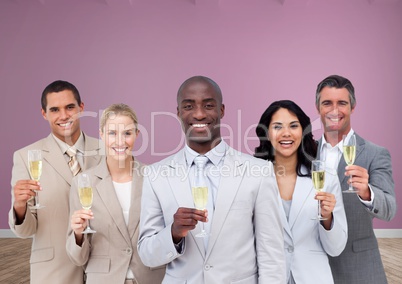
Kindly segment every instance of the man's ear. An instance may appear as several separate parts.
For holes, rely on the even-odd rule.
[[[47,120],[46,112],[42,109],[44,108],[41,108],[41,113],[44,119]]]
[[[351,115],[353,113],[356,107],[356,102],[353,108],[351,108]]]
[[[81,113],[84,109],[84,104],[82,101],[80,105],[79,104],[80,111]]]
[[[225,113],[225,106],[226,105],[222,104],[220,109],[221,113],[220,119],[221,118],[223,118]]]

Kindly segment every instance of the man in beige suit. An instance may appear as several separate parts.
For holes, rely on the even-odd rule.
[[[283,230],[279,213],[278,191],[270,163],[236,151],[222,140],[220,132],[220,121],[225,111],[219,86],[211,79],[201,76],[196,76],[185,81],[179,89],[177,97],[177,113],[186,136],[186,147],[179,152],[149,167],[148,174],[144,179],[140,223],[140,239],[138,245],[138,252],[144,264],[151,267],[167,264],[166,273],[162,283],[215,284],[229,284],[286,283]],[[200,169],[199,162],[206,162],[204,169],[204,186],[194,186],[194,188],[208,187],[207,211],[194,209],[192,190],[193,181],[201,177]],[[201,231],[203,225],[208,236],[202,238],[197,236]]]
[[[100,159],[98,155],[99,145],[98,139],[87,136],[81,132],[79,117],[83,111],[84,105],[75,86],[65,81],[55,81],[46,87],[42,94],[41,102],[43,118],[49,122],[51,132],[49,136],[15,152],[13,159],[14,163],[12,171],[12,205],[9,215],[9,226],[16,235],[22,238],[33,237],[31,256],[30,260],[31,266],[30,284],[63,283],[83,283],[83,269],[73,264],[69,259],[66,252],[66,235],[69,222],[69,197],[70,185],[73,175],[68,163],[71,159],[65,152],[73,146],[77,153],[75,158],[77,159],[81,169],[85,169],[97,165]],[[29,174],[27,156],[30,149],[42,150],[42,175],[39,182],[32,180]],[[40,204],[46,207],[39,209],[32,209],[33,202],[32,198],[35,194],[34,190],[39,190]]]

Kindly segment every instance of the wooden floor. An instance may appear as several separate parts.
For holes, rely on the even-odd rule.
[[[7,238],[0,238],[0,283],[5,284],[29,284],[29,261],[31,241],[30,239]],[[383,238],[378,240],[383,261],[389,284],[398,284],[402,283],[402,238]]]

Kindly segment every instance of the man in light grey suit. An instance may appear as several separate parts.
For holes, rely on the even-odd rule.
[[[220,121],[225,111],[219,86],[211,79],[201,76],[195,76],[186,80],[179,89],[177,96],[177,113],[186,136],[186,147],[176,154],[149,167],[148,174],[144,181],[141,211],[140,236],[138,247],[139,254],[144,264],[151,267],[167,264],[167,268],[163,283],[223,284],[228,283],[286,283],[283,236],[283,229],[280,221],[277,186],[273,175],[272,164],[241,153],[231,148],[221,139],[220,128]],[[196,178],[194,161],[200,156],[207,157],[206,174],[210,199],[207,206],[208,211],[194,209],[191,187],[192,181]],[[203,223],[208,236],[204,238],[195,237],[201,230]]]
[[[334,170],[338,172],[338,176],[343,190],[348,189],[349,176],[352,176],[352,184],[357,193],[344,193],[343,197],[348,226],[348,240],[345,250],[337,257],[330,257],[330,263],[335,283],[353,284],[358,283],[369,283],[382,284],[387,282],[372,224],[373,217],[385,220],[391,220],[396,212],[396,204],[390,154],[386,149],[365,140],[355,133],[351,126],[351,115],[355,109],[356,103],[354,88],[351,82],[347,79],[338,75],[333,75],[326,78],[318,84],[316,92],[316,106],[325,130],[323,136],[319,142],[319,155],[327,161],[327,165],[331,165]],[[343,149],[342,139],[343,135],[351,136],[356,135],[356,158],[354,164],[348,167],[342,157]]]
[[[68,257],[66,251],[66,238],[69,221],[69,197],[70,185],[73,175],[68,164],[70,157],[64,152],[71,147],[75,147],[77,154],[76,158],[82,170],[97,165],[101,157],[97,155],[99,148],[99,140],[88,136],[81,132],[79,117],[83,111],[84,105],[75,86],[65,81],[55,81],[47,86],[43,92],[41,100],[43,118],[49,122],[51,133],[48,137],[42,139],[15,152],[11,183],[12,187],[12,205],[9,215],[9,225],[12,231],[19,237],[24,238],[33,237],[31,256],[30,279],[30,284],[63,283],[83,283],[83,269],[73,264]],[[42,150],[42,174],[39,183],[31,179],[28,169],[29,167],[27,158],[29,149]],[[32,209],[33,202],[32,198],[35,194],[34,190],[39,190],[40,203],[45,208],[37,209]]]

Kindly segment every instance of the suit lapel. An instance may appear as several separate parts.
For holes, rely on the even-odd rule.
[[[244,176],[240,174],[247,169],[243,169],[248,165],[245,164],[232,153],[230,149],[227,150],[224,162],[224,167],[230,169],[229,174],[221,176],[219,188],[217,194],[214,214],[211,226],[211,236],[209,237],[208,248],[207,247],[206,258],[210,254],[215,243],[217,239],[221,229],[232,205],[234,199],[239,189],[243,177]]]
[[[300,177],[298,176],[296,181],[295,188],[292,199],[292,203],[291,208],[289,214],[289,227],[291,231],[293,227],[301,213],[301,212],[305,205],[312,191],[314,190],[310,178],[304,177]]]
[[[98,177],[99,181],[94,188],[98,193],[103,203],[110,215],[114,221],[120,232],[127,242],[127,243],[131,243],[130,238],[121,207],[114,189],[112,179],[108,171],[106,162],[106,158],[103,158],[99,166],[95,169],[94,174]],[[97,206],[94,203],[93,207]]]
[[[169,175],[168,181],[170,185],[171,190],[176,200],[179,207],[194,208],[194,204],[192,195],[190,182],[188,177],[189,171],[184,154],[184,149],[183,149],[177,153],[170,162],[166,165],[169,172],[165,174]],[[200,252],[203,257],[205,256],[203,239],[195,236],[197,234],[201,231],[201,223],[199,223],[194,230],[191,230],[187,237],[191,237],[196,244]]]
[[[142,172],[144,166],[139,162],[135,160],[134,163],[132,179],[132,184],[131,199],[129,217],[129,223],[128,228],[130,239],[132,239],[134,235],[136,230],[138,230],[138,227],[140,219],[140,215],[141,197],[142,193],[143,177],[140,173]]]
[[[345,167],[347,166],[345,161],[343,157],[342,157],[339,162],[337,172],[338,177],[341,184],[343,184],[348,177],[344,175],[345,171]]]
[[[59,146],[51,134],[45,139],[42,150],[43,155],[43,159],[48,162],[51,167],[53,167],[70,186],[73,176],[64,156]],[[101,156],[97,155],[99,149],[99,145],[98,140],[88,137],[84,135],[85,142],[84,165],[83,171],[98,164]]]
[[[42,149],[43,159],[48,162],[49,166],[53,167],[55,171],[59,173],[62,178],[71,186],[71,181],[73,177],[72,173],[59,146],[51,134],[46,138],[46,139]]]
[[[184,155],[184,151],[182,150],[176,154],[170,162],[170,163],[166,165],[169,172],[169,178],[168,180],[174,195],[179,207],[183,207],[194,208],[194,204],[191,191],[191,188],[188,177],[188,169]]]
[[[84,157],[84,165],[82,170],[85,170],[97,165],[98,164],[101,157],[99,154],[100,146],[100,140],[86,136],[83,132],[85,144]]]

